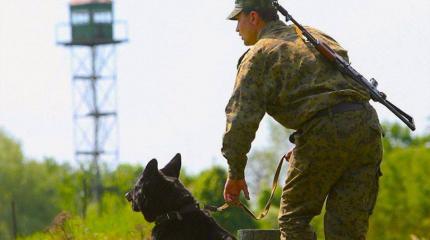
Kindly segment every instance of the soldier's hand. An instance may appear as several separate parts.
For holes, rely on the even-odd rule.
[[[241,179],[237,180],[228,178],[225,185],[224,190],[224,199],[227,203],[234,204],[238,204],[239,202],[239,198],[241,191],[243,191],[246,199],[250,200],[248,188],[245,179]]]

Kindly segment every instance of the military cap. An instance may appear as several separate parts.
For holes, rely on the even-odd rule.
[[[229,20],[237,20],[237,15],[238,17],[239,13],[245,9],[251,10],[264,9],[269,9],[274,8],[273,4],[273,0],[235,0],[235,7],[228,17],[226,18]]]

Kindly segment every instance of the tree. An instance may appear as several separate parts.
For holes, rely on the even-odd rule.
[[[57,167],[52,162],[48,161],[41,163],[25,160],[18,142],[3,132],[0,132],[0,172],[0,204],[1,208],[0,215],[0,236],[11,237],[12,233],[11,219],[12,219],[10,206],[13,200],[16,206],[16,215],[18,230],[18,234],[23,235],[41,229],[50,223],[51,219],[60,211],[56,203],[59,195],[57,191],[58,182]]]
[[[369,236],[372,239],[408,239],[413,234],[422,237],[430,237],[430,202],[430,180],[428,177],[430,174],[430,150],[427,143],[430,135],[412,136],[407,128],[396,124],[384,124],[384,128],[386,133],[384,139],[385,153],[382,165],[382,171],[384,175],[380,181],[380,190],[378,199],[371,222]]]
[[[405,148],[415,146],[422,146],[428,144],[430,141],[430,135],[426,134],[419,136],[413,136],[409,128],[403,126],[398,123],[383,123],[384,135],[383,141],[384,147],[384,151],[390,151],[397,148]]]
[[[11,208],[10,208],[13,197],[12,191],[18,179],[16,175],[21,167],[23,162],[23,155],[20,147],[16,140],[15,140],[10,137],[4,132],[0,130],[0,184],[0,236],[4,236],[7,238],[11,238],[12,234],[11,230],[12,228],[11,222],[12,218],[11,212]]]

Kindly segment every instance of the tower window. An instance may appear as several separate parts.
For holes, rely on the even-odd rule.
[[[111,12],[107,11],[98,11],[94,13],[93,17],[94,23],[112,23],[112,16]]]
[[[72,24],[75,25],[83,25],[88,24],[90,20],[89,13],[88,11],[84,10],[79,10],[81,11],[76,11],[72,12]]]

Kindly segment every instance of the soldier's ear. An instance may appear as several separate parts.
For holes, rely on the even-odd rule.
[[[152,159],[147,165],[144,170],[143,172],[143,176],[147,177],[146,176],[150,177],[154,176],[159,175],[158,167],[158,163],[156,159]]]
[[[177,178],[179,178],[181,166],[181,156],[178,152],[162,170],[161,168],[161,172],[167,176]]]

